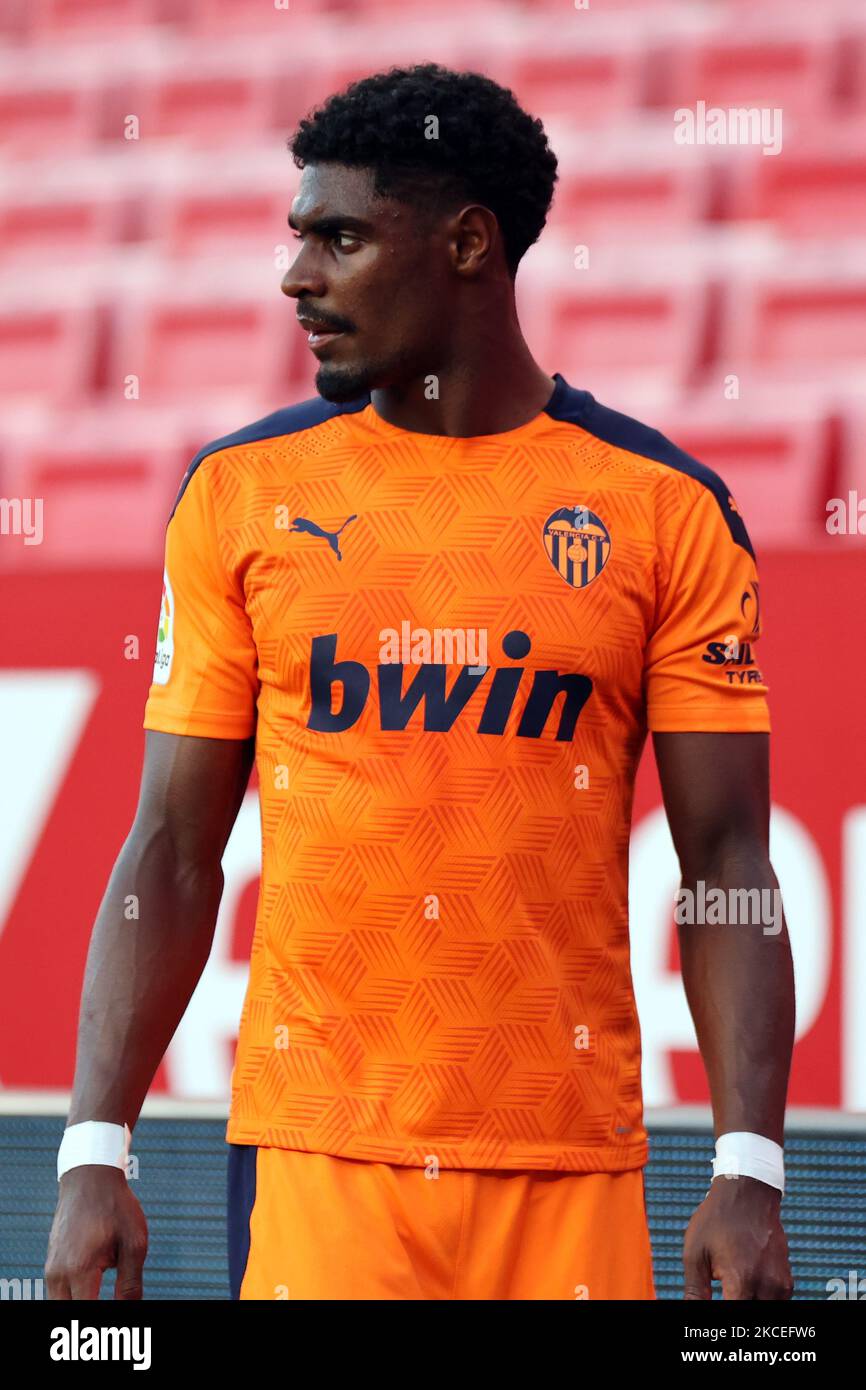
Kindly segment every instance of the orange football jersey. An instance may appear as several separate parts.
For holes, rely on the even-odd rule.
[[[405,431],[382,420],[368,396],[340,406],[316,399],[285,409],[204,448],[187,471],[167,531],[165,585],[145,727],[174,734],[243,739],[256,732],[264,864],[248,983],[233,1075],[228,1140],[400,1164],[485,1169],[626,1170],[647,1161],[640,1088],[640,1038],[629,966],[628,847],[634,776],[647,731],[768,731],[766,688],[753,656],[760,629],[757,573],[746,528],[721,479],[652,430],[608,409],[557,375],[549,405],[523,427],[488,436],[452,438]]]

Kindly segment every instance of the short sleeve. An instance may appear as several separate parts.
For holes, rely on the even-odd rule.
[[[756,645],[761,634],[760,590],[756,566],[745,529],[730,498],[728,502],[736,524],[731,526],[716,496],[702,485],[698,496],[670,534],[659,555],[660,583],[654,627],[646,648],[645,677],[648,728],[654,732],[770,732],[766,685],[757,663]]]
[[[257,655],[242,587],[225,564],[206,469],[201,465],[193,471],[177,503],[166,532],[165,567],[153,676],[144,714],[144,728],[167,733],[233,739],[247,738],[254,732],[258,690]]]

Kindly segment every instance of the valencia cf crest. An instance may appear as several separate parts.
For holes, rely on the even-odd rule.
[[[574,588],[583,589],[598,577],[608,560],[611,547],[610,537],[606,527],[599,517],[584,507],[561,508],[552,513],[545,523],[543,530],[543,539],[546,552],[553,566],[565,581]]]

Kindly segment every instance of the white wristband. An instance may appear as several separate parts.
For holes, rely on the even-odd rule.
[[[57,1157],[57,1173],[58,1181],[67,1170],[84,1165],[97,1165],[117,1167],[126,1173],[131,1132],[128,1127],[106,1122],[86,1121],[69,1126],[64,1133]]]
[[[730,1132],[718,1137],[716,1144],[715,1157],[712,1164],[714,1178],[721,1176],[731,1177],[750,1176],[784,1192],[784,1163],[782,1146],[764,1136],[749,1132]]]

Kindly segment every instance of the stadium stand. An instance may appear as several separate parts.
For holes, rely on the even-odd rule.
[[[651,11],[634,0],[613,0],[565,15],[558,0],[426,5],[413,0],[294,0],[290,9],[242,0],[9,0],[0,19],[0,397],[0,478],[40,479],[70,516],[82,504],[117,521],[92,531],[108,557],[129,520],[131,552],[157,563],[162,538],[150,521],[181,434],[192,452],[207,439],[282,404],[311,395],[314,368],[278,284],[291,245],[284,221],[299,177],[283,146],[301,113],[352,77],[399,62],[429,60],[480,68],[508,84],[547,124],[562,173],[548,228],[518,276],[518,299],[528,341],[543,363],[617,408],[651,420],[723,473],[745,509],[757,545],[812,543],[821,520],[826,485],[862,475],[862,388],[866,373],[866,283],[862,271],[866,216],[866,20],[858,0],[826,0],[819,14],[774,0],[673,0]],[[751,147],[674,142],[673,110],[699,101],[722,105],[757,104],[784,108],[784,159]],[[56,452],[56,409],[75,448]],[[785,479],[783,504],[766,505],[780,478]],[[168,431],[143,440],[139,425]],[[187,437],[191,410],[201,434]]]

